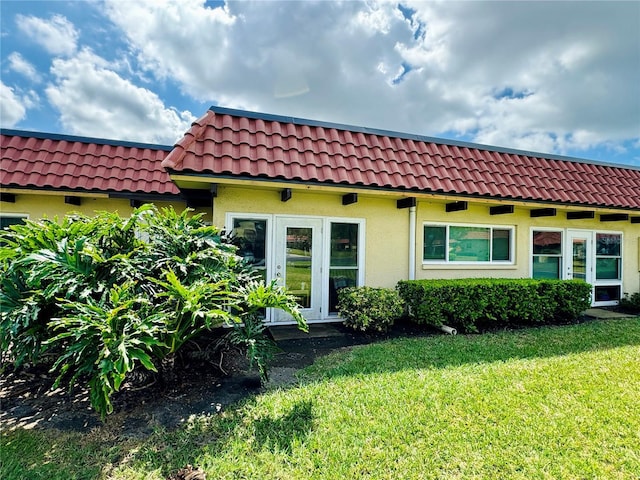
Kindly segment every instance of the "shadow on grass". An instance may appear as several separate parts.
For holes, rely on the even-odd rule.
[[[451,336],[439,335],[415,338],[396,338],[367,345],[356,346],[348,351],[322,357],[300,374],[301,380],[392,372],[410,369],[441,368],[455,367],[471,364],[481,364],[513,360],[552,357],[609,349],[640,344],[640,317],[633,319],[590,321],[572,325],[539,327],[488,333]]]
[[[269,449],[272,453],[280,452],[291,453],[293,444],[301,442],[308,436],[312,429],[313,422],[312,401],[305,400],[294,404],[288,413],[282,416],[261,418],[255,421],[253,425],[256,443],[256,447]]]

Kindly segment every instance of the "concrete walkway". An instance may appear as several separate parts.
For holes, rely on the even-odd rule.
[[[636,318],[638,315],[632,315],[613,311],[601,308],[590,308],[584,312],[584,315],[590,318],[599,319],[613,319],[632,318]]]

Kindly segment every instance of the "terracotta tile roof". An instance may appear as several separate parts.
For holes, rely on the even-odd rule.
[[[1,129],[0,133],[1,143],[0,170],[0,185],[5,188],[32,188],[59,189],[67,191],[112,192],[157,195],[171,194],[176,195],[180,193],[161,163],[172,147],[50,134]]]
[[[378,130],[212,107],[191,128],[161,164],[173,172],[192,173],[249,178],[260,178],[310,183],[335,184],[406,191],[439,193],[633,209],[640,209],[640,169],[514,150],[504,149]]]

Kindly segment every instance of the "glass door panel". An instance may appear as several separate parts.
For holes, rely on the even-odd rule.
[[[313,229],[308,227],[301,228],[293,227],[286,227],[286,253],[285,284],[287,288],[296,298],[300,307],[306,309],[310,308],[311,304],[311,294],[313,287],[312,267],[313,261]]]
[[[347,287],[352,287],[358,285],[359,267],[358,253],[359,227],[358,223],[343,223],[333,222],[331,226],[330,240],[329,279],[328,292],[329,290],[329,314],[337,314],[338,293],[340,289]]]
[[[304,317],[308,320],[317,320],[321,318],[322,293],[321,282],[322,250],[322,220],[291,217],[277,217],[275,233],[274,270],[275,278],[279,284],[286,287],[291,294],[295,296]],[[287,322],[292,321],[291,316],[280,310],[274,309],[271,317],[273,322]]]
[[[575,230],[576,231],[569,230],[567,233],[567,240],[568,252],[570,256],[568,260],[564,278],[582,280],[593,284],[593,269],[592,265],[594,254],[593,250],[592,233],[588,232]]]
[[[586,266],[587,258],[586,253],[587,239],[581,238],[572,238],[572,264],[573,278],[585,281],[587,276]]]

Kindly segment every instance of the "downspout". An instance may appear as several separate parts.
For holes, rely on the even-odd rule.
[[[415,280],[416,270],[416,206],[409,207],[409,271],[408,280]]]

